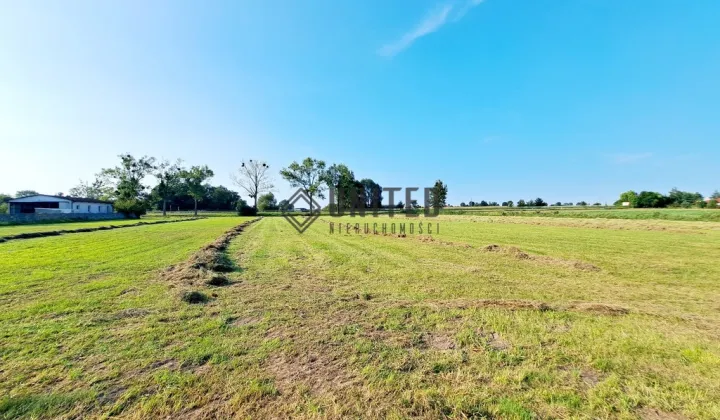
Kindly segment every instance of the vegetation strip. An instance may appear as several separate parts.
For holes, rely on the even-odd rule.
[[[102,226],[94,228],[85,228],[69,230],[63,230],[40,232],[31,232],[5,236],[0,238],[0,243],[12,240],[37,238],[42,237],[57,236],[65,234],[80,233],[92,232],[97,231],[118,229],[122,228],[135,227],[147,225],[153,225],[198,220],[205,218],[203,217],[196,217],[192,218],[177,220],[170,220],[151,222],[139,222],[134,224],[122,225],[114,225]]]
[[[226,253],[231,240],[243,232],[247,226],[261,219],[257,218],[241,224],[229,230],[213,242],[203,247],[183,263],[168,267],[163,274],[163,277],[171,282],[172,286],[180,288],[180,298],[187,303],[203,303],[210,299],[205,294],[199,291],[189,290],[189,288],[199,283],[203,283],[208,286],[223,286],[231,283],[223,273],[232,272],[234,268]]]

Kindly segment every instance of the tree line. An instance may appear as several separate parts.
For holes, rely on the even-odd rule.
[[[707,200],[698,192],[694,192],[681,191],[674,187],[667,195],[651,191],[642,191],[638,193],[632,190],[622,193],[614,205],[619,206],[626,206],[638,208],[663,208],[667,207],[678,208],[717,208],[718,199],[720,199],[720,191],[716,190],[710,195]]]
[[[286,200],[277,201],[273,192],[274,186],[269,164],[260,160],[243,160],[231,179],[252,201],[252,206],[241,198],[240,194],[221,185],[214,186],[207,183],[215,174],[207,165],[183,166],[183,161],[172,162],[145,156],[137,158],[129,154],[122,154],[118,166],[101,169],[92,182],[83,181],[69,190],[69,196],[113,201],[116,211],[137,216],[151,209],[162,210],[164,216],[168,210],[193,208],[196,215],[198,210],[235,210],[244,215],[253,215],[260,211],[292,210],[293,205]],[[368,208],[382,208],[417,209],[423,207],[414,199],[407,203],[383,203],[383,188],[371,178],[358,178],[346,164],[336,163],[328,166],[324,161],[309,157],[299,162],[295,161],[280,170],[279,175],[293,187],[301,189],[312,200],[326,198],[325,193],[330,190],[332,199],[325,209],[332,212],[361,207]],[[714,207],[720,195],[717,190],[706,201],[700,193],[685,192],[674,188],[666,195],[650,191],[629,191],[622,193],[614,205],[642,208],[679,207]],[[460,207],[491,206],[516,207],[542,207],[550,205],[540,197],[534,199],[502,202],[487,201],[460,203]],[[436,208],[447,206],[448,186],[438,179],[429,192],[429,206]],[[14,197],[0,193],[0,213],[7,212],[8,201]],[[555,202],[552,206],[589,206],[585,201],[574,203]],[[16,198],[39,194],[32,190],[22,190],[15,193]],[[153,188],[144,183],[151,177],[157,181]],[[310,211],[315,211],[314,204],[310,203]],[[597,201],[593,206],[602,205]]]
[[[525,200],[521,199],[516,202],[510,200],[500,203],[493,201],[488,202],[484,200],[479,202],[469,201],[468,203],[462,202],[460,203],[460,207],[480,207],[491,206],[514,207],[533,207],[556,206],[586,206],[591,205],[584,201],[580,201],[574,204],[571,202],[556,202],[553,204],[548,204],[544,199],[537,197],[539,198]],[[601,206],[602,204],[596,201],[592,206]]]
[[[263,161],[250,159],[242,161],[237,171],[231,175],[232,182],[252,200],[252,206],[241,198],[240,194],[223,186],[212,186],[207,182],[215,173],[206,165],[183,166],[183,162],[179,160],[172,162],[147,156],[137,157],[130,154],[122,154],[118,166],[100,169],[92,181],[80,181],[78,185],[69,190],[69,196],[112,201],[116,211],[130,215],[139,216],[152,209],[162,210],[164,216],[168,209],[193,208],[196,215],[198,210],[236,210],[243,215],[255,215],[257,211],[292,210],[293,205],[286,200],[277,201],[273,192],[274,187],[269,165]],[[401,201],[396,204],[383,205],[382,187],[370,178],[357,179],[353,171],[344,164],[333,164],[328,167],[324,161],[308,157],[300,162],[293,162],[280,171],[280,176],[294,187],[302,189],[311,199],[325,199],[325,191],[332,190],[333,202],[329,204],[330,210],[345,209],[353,207],[378,208],[385,207],[418,208],[417,199],[406,205]],[[441,207],[446,204],[447,186],[438,179],[430,194],[432,206]],[[0,205],[7,212],[7,202],[14,197],[0,194]],[[26,190],[17,192],[16,197],[38,195],[36,191]],[[157,181],[152,188],[146,183],[151,177]],[[311,211],[317,210],[310,203]],[[65,194],[56,192],[59,197]]]

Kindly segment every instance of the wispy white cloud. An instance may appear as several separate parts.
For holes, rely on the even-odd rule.
[[[397,40],[382,46],[377,52],[380,56],[392,57],[409,47],[418,39],[437,31],[443,26],[449,22],[456,22],[466,15],[470,10],[483,2],[485,0],[466,0],[459,7],[457,3],[449,3],[437,8],[427,15],[425,19],[418,24],[415,28],[405,34]]]
[[[618,164],[629,164],[633,163],[653,157],[653,153],[646,152],[644,153],[636,153],[632,154],[626,153],[618,153],[610,155],[609,156],[613,163]]]
[[[453,18],[453,22],[457,22],[467,14],[470,10],[484,2],[486,0],[469,0],[456,12]]]

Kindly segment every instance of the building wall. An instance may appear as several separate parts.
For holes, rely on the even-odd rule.
[[[32,214],[0,214],[0,224],[16,224],[39,223],[45,222],[68,221],[95,220],[112,220],[123,219],[126,217],[119,213],[37,213]]]
[[[72,213],[98,213],[102,214],[113,213],[113,208],[111,204],[96,203],[82,202],[73,202],[71,208]]]

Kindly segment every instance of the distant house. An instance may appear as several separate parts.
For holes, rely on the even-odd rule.
[[[631,203],[629,202],[623,202],[621,203],[623,207],[629,207]]]
[[[115,213],[112,202],[93,199],[63,196],[41,195],[34,195],[15,199],[9,201],[9,214],[16,214],[41,213],[62,213],[66,214],[75,213],[80,213],[84,214],[93,213]]]
[[[709,204],[712,202],[715,202],[717,206],[720,206],[720,198],[705,198],[705,200],[704,201]]]

